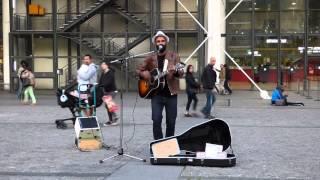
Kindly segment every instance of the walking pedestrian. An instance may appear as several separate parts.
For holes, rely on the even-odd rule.
[[[197,94],[199,90],[200,86],[201,85],[197,82],[196,81],[193,75],[193,66],[188,64],[185,78],[186,82],[186,91],[188,99],[186,107],[186,111],[184,115],[187,117],[192,117],[192,115],[196,115],[195,111],[196,111],[198,101]],[[193,113],[190,114],[189,112],[190,106],[192,102],[193,100]]]
[[[34,74],[32,72],[30,67],[27,67],[22,73],[21,75],[23,87],[24,87],[24,98],[23,103],[26,104],[28,103],[29,97],[30,95],[31,101],[31,105],[36,105],[36,98],[34,94],[35,78]]]
[[[230,94],[232,94],[232,91],[229,85],[229,81],[231,80],[231,71],[228,65],[226,64],[224,64],[225,75],[225,79],[224,84],[225,93]]]
[[[210,119],[214,118],[215,117],[211,115],[211,109],[214,104],[216,100],[215,93],[214,95],[213,89],[215,88],[216,78],[217,77],[216,72],[214,69],[214,66],[216,62],[216,58],[211,56],[209,64],[204,68],[201,78],[202,84],[204,91],[206,94],[206,105],[202,108],[201,112],[204,114],[205,118]]]

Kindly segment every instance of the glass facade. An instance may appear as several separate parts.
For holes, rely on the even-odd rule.
[[[319,24],[320,8],[320,1],[314,0],[309,0],[307,5],[305,0],[248,0],[243,2],[227,20],[227,29],[226,48],[236,60],[251,76],[262,88],[271,89],[277,84],[285,84],[292,88],[297,85],[297,81],[301,81],[304,79],[319,76],[320,58],[320,28]],[[233,81],[238,84],[243,88],[250,88],[251,86],[247,79],[241,74],[231,62],[228,62],[233,69]],[[227,12],[233,8],[238,1],[232,0],[227,0]],[[305,47],[308,47],[307,56],[305,53]]]
[[[68,1],[52,0],[47,0],[39,1],[38,5],[46,9],[45,15],[39,16],[35,16],[26,11],[28,4],[35,3],[29,0],[26,3],[22,1],[14,0],[13,6],[12,17],[13,23],[11,23],[12,32],[10,34],[11,40],[10,45],[12,48],[10,56],[11,67],[10,76],[12,84],[11,89],[15,89],[17,85],[16,69],[17,69],[21,60],[25,60],[30,63],[37,79],[36,88],[43,89],[54,89],[58,87],[66,85],[67,82],[75,78],[77,67],[80,65],[82,56],[88,53],[92,55],[97,63],[103,60],[109,61],[118,58],[136,54],[144,53],[155,48],[151,41],[151,35],[160,30],[166,32],[170,38],[169,49],[178,52],[182,59],[186,59],[196,47],[199,40],[204,38],[199,35],[199,29],[196,24],[192,19],[180,6],[176,0],[119,0],[111,4],[106,4],[100,9],[95,8],[103,1],[98,2],[91,0],[72,0]],[[144,58],[142,57],[128,62],[126,81],[124,87],[131,89],[136,89],[136,79],[134,74],[136,67]],[[193,0],[183,0],[187,7],[195,17],[204,19],[204,13],[200,14],[199,5],[204,3]],[[192,63],[198,71],[200,59],[204,61],[204,55],[199,55],[199,53],[195,53],[188,63]],[[120,70],[120,65],[112,64],[118,73]],[[204,54],[204,47],[201,52]]]

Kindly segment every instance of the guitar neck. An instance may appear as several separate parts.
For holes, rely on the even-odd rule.
[[[163,77],[169,73],[169,71],[167,70],[163,72],[158,72],[160,73],[156,76],[154,77],[157,79],[159,79]],[[178,65],[176,65],[175,70],[176,71],[177,71],[184,68],[184,65],[182,64]]]

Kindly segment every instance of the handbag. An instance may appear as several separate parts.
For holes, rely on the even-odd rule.
[[[112,113],[112,112],[116,112],[119,108],[118,106],[113,100],[111,95],[105,95],[104,97],[103,95],[103,100],[106,105],[107,105],[108,109],[108,111]]]

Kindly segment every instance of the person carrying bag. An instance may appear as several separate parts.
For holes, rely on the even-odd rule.
[[[32,104],[30,105],[35,105],[36,103],[36,98],[34,94],[35,79],[34,75],[31,70],[30,68],[26,68],[21,74],[22,83],[24,90],[24,96],[23,103],[26,104],[28,103],[29,96],[30,96]]]

